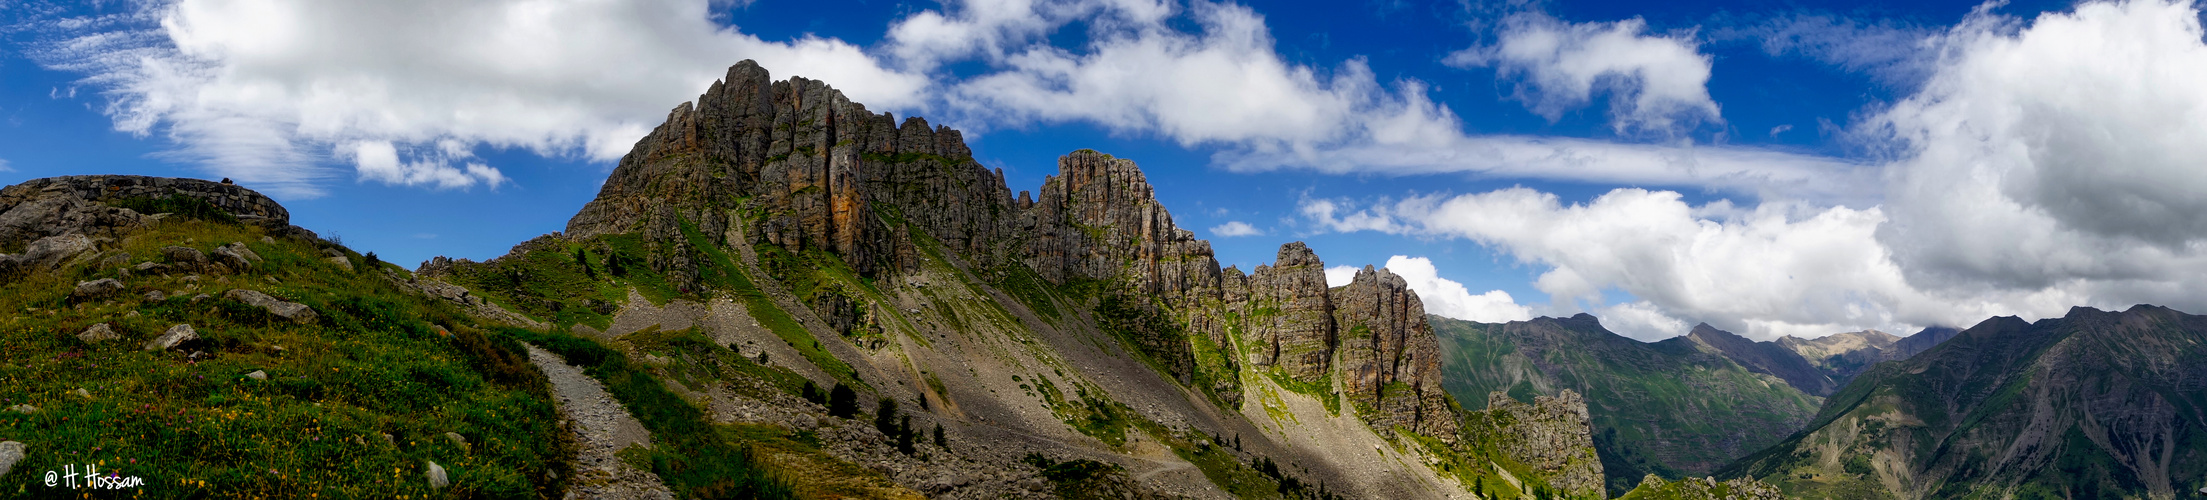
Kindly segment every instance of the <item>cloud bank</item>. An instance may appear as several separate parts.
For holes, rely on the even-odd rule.
[[[885,68],[854,45],[819,37],[772,43],[712,22],[708,0],[644,0],[625,2],[570,0],[447,2],[428,0],[360,0],[290,3],[231,0],[174,0],[126,4],[125,11],[92,17],[45,20],[44,37],[26,53],[45,66],[87,74],[84,84],[101,89],[116,130],[142,135],[164,134],[178,146],[175,155],[213,174],[267,187],[278,196],[307,197],[323,194],[330,161],[350,163],[358,180],[442,188],[501,183],[504,175],[480,162],[454,164],[454,147],[523,148],[544,156],[615,160],[661,119],[672,104],[690,100],[738,59],[753,58],[782,75],[797,74],[833,81],[855,99],[888,108],[917,105],[926,78]]]
[[[1882,205],[1859,209],[1777,200],[1743,208],[1726,201],[1690,206],[1675,192],[1620,188],[1584,203],[1563,204],[1555,195],[1521,188],[1465,195],[1429,195],[1365,202],[1306,198],[1300,212],[1313,226],[1330,231],[1371,231],[1460,238],[1500,249],[1524,263],[1549,269],[1534,283],[1563,309],[1592,310],[1608,316],[1613,327],[1638,338],[1683,334],[1684,325],[1702,321],[1758,338],[1819,335],[1868,327],[1900,331],[1927,324],[1966,325],[1992,315],[2057,316],[2076,304],[2115,309],[2143,302],[2207,311],[2207,285],[2193,278],[2207,272],[2207,222],[2194,215],[2207,211],[2207,141],[2207,94],[2195,83],[2207,77],[2207,50],[2197,8],[2189,3],[2146,1],[2090,3],[2028,21],[1979,12],[1932,41],[1939,56],[1920,92],[1870,117],[1870,129],[1898,149],[1897,160],[1883,167],[1886,197]],[[1601,303],[1606,290],[1629,292],[1637,300],[1617,305]]]

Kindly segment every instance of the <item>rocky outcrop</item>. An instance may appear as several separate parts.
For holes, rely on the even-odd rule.
[[[1320,260],[1299,242],[1282,250],[1280,261],[1249,276],[1219,268],[1209,243],[1176,226],[1139,167],[1131,161],[1084,149],[1066,155],[1038,190],[1013,196],[1000,171],[986,169],[973,159],[958,131],[868,110],[822,82],[799,78],[776,82],[754,62],[744,60],[693,102],[678,106],[620,162],[597,196],[546,244],[580,241],[601,235],[641,234],[649,264],[679,290],[701,284],[698,236],[713,245],[831,253],[865,278],[919,272],[920,254],[939,248],[947,258],[986,279],[1029,271],[1052,286],[1083,285],[1100,328],[1123,338],[1184,383],[1197,379],[1188,335],[1204,335],[1226,352],[1253,353],[1227,363],[1273,369],[1301,382],[1327,384],[1340,372],[1351,400],[1371,409],[1375,426],[1401,426],[1453,440],[1454,420],[1438,383],[1437,344],[1424,324],[1422,307],[1400,279],[1379,270],[1345,291],[1328,291]],[[796,298],[815,308],[834,329],[861,328],[864,310],[826,293]],[[1237,373],[1210,377],[1223,401],[1239,402]],[[421,276],[440,276],[432,266],[424,266]]]
[[[1590,418],[1585,401],[1575,391],[1565,390],[1555,397],[1539,396],[1530,404],[1519,402],[1500,392],[1490,393],[1484,419],[1473,419],[1493,426],[1485,431],[1495,433],[1500,438],[1487,441],[1501,448],[1502,453],[1519,463],[1533,468],[1568,496],[1601,496],[1603,489],[1603,469],[1595,451],[1590,429]]]
[[[1248,364],[1254,367],[1277,367],[1289,377],[1306,382],[1324,382],[1330,377],[1333,354],[1338,344],[1332,297],[1328,292],[1323,263],[1303,242],[1293,242],[1282,246],[1273,265],[1259,265],[1247,281],[1245,293],[1236,295],[1237,309],[1246,319],[1244,344],[1253,346]]]
[[[1427,435],[1447,437],[1456,435],[1455,415],[1449,409],[1448,396],[1441,386],[1440,347],[1426,320],[1422,303],[1403,278],[1388,271],[1367,266],[1359,271],[1350,284],[1329,291],[1338,336],[1343,390],[1351,401],[1378,411],[1368,418],[1380,425],[1399,425]]]
[[[1685,478],[1675,481],[1667,481],[1657,475],[1645,475],[1640,484],[1631,494],[1636,498],[1655,498],[1685,500],[1779,500],[1787,498],[1782,489],[1750,478],[1738,478],[1721,481],[1709,477],[1697,478]]]
[[[250,306],[262,309],[277,317],[300,324],[312,324],[318,320],[318,315],[307,305],[280,300],[261,292],[247,289],[233,289],[224,293],[223,297],[243,303]]]

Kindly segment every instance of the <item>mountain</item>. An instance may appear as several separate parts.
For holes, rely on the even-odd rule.
[[[0,190],[0,253],[2,379],[18,383],[0,420],[0,490],[42,496],[34,473],[80,461],[217,496],[690,498],[1446,498],[1466,496],[1600,498],[1604,492],[1586,405],[1570,393],[1465,410],[1442,387],[1441,343],[1403,277],[1367,266],[1345,286],[1327,287],[1323,261],[1303,243],[1283,244],[1274,263],[1248,271],[1218,267],[1208,243],[1177,227],[1134,162],[1089,150],[1070,152],[1038,190],[1013,195],[1000,172],[980,167],[955,130],[870,112],[820,81],[776,80],[747,60],[641,140],[562,232],[534,238],[487,262],[436,257],[410,272],[293,225],[276,202],[229,183],[122,176],[44,178]]]
[[[1813,339],[1785,336],[1774,341],[1779,345],[1794,352],[1821,371],[1833,384],[1833,391],[1878,362],[1903,359],[1914,352],[1905,353],[1895,346],[1902,339],[1875,329],[1856,332],[1844,332]]]
[[[2207,467],[2207,317],[2142,304],[2120,313],[2077,307],[2064,317],[2028,322],[2010,316],[1988,319],[1905,361],[1875,365],[1829,399],[1809,426],[1778,444],[1726,467],[1722,477],[1752,476],[1778,485],[1794,498],[2171,498],[2206,487]]]
[[[1693,328],[1683,339],[1706,350],[1721,355],[1752,371],[1777,377],[1803,392],[1816,396],[1827,396],[1837,387],[1830,377],[1795,350],[1776,342],[1757,342],[1703,323]]]
[[[1546,318],[1500,324],[1485,324],[1434,316],[1428,317],[1443,346],[1443,386],[1474,410],[1486,399],[1474,396],[1500,391],[1523,401],[1568,390],[1584,396],[1611,495],[1623,494],[1652,473],[1672,477],[1705,474],[1737,458],[1769,446],[1809,421],[1820,401],[1776,377],[1756,372],[1684,336],[1648,344],[1609,332],[1591,315],[1582,314],[1568,318]]]
[[[956,130],[869,111],[822,82],[799,78],[777,81],[746,60],[638,142],[563,232],[534,239],[489,262],[435,258],[415,273],[419,283],[511,312],[542,342],[588,342],[641,361],[720,420],[813,435],[819,451],[908,490],[949,497],[1025,496],[1027,485],[1047,482],[1056,495],[1368,497],[1436,498],[1461,495],[1475,486],[1598,497],[1599,487],[1575,483],[1600,464],[1511,458],[1571,455],[1568,439],[1535,454],[1492,442],[1527,423],[1465,411],[1442,389],[1441,350],[1419,300],[1399,275],[1367,266],[1348,285],[1328,288],[1321,259],[1302,243],[1283,244],[1274,263],[1248,271],[1219,267],[1208,243],[1177,227],[1134,162],[1087,149],[1068,154],[1038,189],[1013,193],[999,171],[980,166]],[[830,437],[819,425],[842,422],[831,407],[792,401],[831,387],[856,394],[860,412],[892,412],[918,429],[941,429],[943,446],[894,449],[877,442]],[[691,365],[731,352],[759,360],[732,373]],[[769,448],[763,462],[785,461]]]
[[[1898,351],[1898,355],[1893,359],[1905,359],[1929,350],[1957,335],[1961,331],[1952,327],[1932,326],[1924,329],[1915,334],[1900,339],[1894,342],[1894,346]]]

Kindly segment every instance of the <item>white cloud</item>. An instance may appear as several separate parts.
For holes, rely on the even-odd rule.
[[[1261,230],[1249,224],[1241,221],[1230,221],[1210,228],[1211,233],[1217,237],[1233,237],[1256,236],[1266,234]]]
[[[1759,45],[1767,55],[1804,57],[1848,71],[1867,73],[1884,84],[1911,89],[1924,78],[1932,68],[1937,51],[1926,45],[1937,34],[1936,30],[1898,23],[1888,20],[1868,21],[1816,14],[1794,14],[1775,17],[1756,24],[1721,27],[1709,31],[1708,38],[1716,42],[1741,42]]]
[[[118,131],[165,135],[179,146],[176,154],[213,174],[239,179],[287,196],[317,196],[333,155],[364,141],[393,143],[401,151],[441,151],[441,142],[525,148],[541,155],[618,159],[675,104],[695,97],[738,59],[755,59],[781,77],[800,75],[832,82],[854,99],[886,109],[920,105],[926,77],[885,69],[857,47],[834,39],[807,38],[772,43],[712,22],[708,0],[647,0],[620,2],[573,0],[450,2],[430,0],[366,0],[294,3],[235,0],[179,0],[136,3],[128,13],[51,23],[29,54],[48,68],[84,73],[83,85],[101,89]],[[420,176],[360,169],[361,178],[401,183]],[[455,166],[465,175],[484,182],[488,173]],[[429,170],[430,179],[455,179],[442,171]],[[435,163],[433,159],[412,158],[401,164]],[[445,180],[415,183],[447,187]]]
[[[1428,313],[1459,319],[1489,323],[1530,320],[1533,316],[1530,309],[1516,303],[1511,295],[1501,290],[1492,290],[1475,296],[1461,283],[1439,277],[1437,270],[1428,258],[1396,255],[1387,260],[1385,268],[1405,279],[1409,287],[1418,294]],[[1330,286],[1332,270],[1328,269]]]
[[[1520,14],[1504,20],[1496,46],[1470,48],[1452,54],[1443,61],[1457,67],[1495,66],[1504,78],[1522,78],[1517,94],[1532,110],[1554,120],[1567,111],[1589,104],[1598,90],[1611,94],[1613,126],[1617,131],[1642,130],[1670,134],[1701,120],[1721,121],[1719,106],[1711,99],[1706,86],[1711,74],[1712,58],[1701,53],[1691,35],[1660,36],[1643,34],[1646,23],[1638,18],[1614,22],[1568,23],[1541,14]]]
[[[1889,167],[1894,186],[1888,203],[1897,221],[1880,232],[1916,280],[1948,286],[1980,286],[2001,289],[2063,289],[2104,301],[2207,305],[2207,282],[2187,278],[2207,272],[2207,184],[2207,95],[2198,82],[2207,81],[2207,51],[2197,9],[2188,2],[2140,0],[2121,3],[2085,3],[2071,13],[2045,14],[2023,28],[2020,21],[1980,13],[1937,40],[1944,56],[1920,93],[1891,107],[1872,121],[1878,131],[1902,145],[1907,158]]]
[[[472,155],[458,141],[448,140],[441,143],[441,150],[414,154],[416,161],[402,162],[396,147],[388,141],[359,141],[340,147],[340,156],[348,158],[354,163],[360,179],[407,186],[429,185],[439,189],[465,188],[481,183],[493,188],[508,181],[498,170],[473,159]]]
[[[4,159],[0,159],[0,172],[12,172],[14,171],[10,166],[9,160]]]
[[[1328,287],[1337,287],[1346,285],[1352,283],[1354,277],[1362,268],[1355,266],[1342,265],[1325,268],[1326,279]]]
[[[1689,326],[1687,322],[1666,315],[1662,309],[1647,301],[1636,301],[1600,308],[1594,312],[1605,329],[1624,336],[1645,342],[1651,342],[1687,334]]]
[[[958,17],[926,10],[897,26],[937,26],[958,19],[953,35],[900,39],[893,49],[918,51],[905,59],[937,63],[962,57],[989,60],[995,70],[952,85],[947,104],[956,122],[970,130],[1037,123],[1090,122],[1119,133],[1157,134],[1185,145],[1217,145],[1213,163],[1242,173],[1301,168],[1329,173],[1417,174],[1467,172],[1506,177],[1714,188],[1771,197],[1802,198],[1849,203],[1876,198],[1876,173],[1849,162],[1776,150],[1690,143],[1640,144],[1556,137],[1467,135],[1454,112],[1428,98],[1423,82],[1403,80],[1383,85],[1361,59],[1346,60],[1331,70],[1291,63],[1278,54],[1262,16],[1243,6],[1196,3],[1184,12],[1198,31],[1180,31],[1157,9],[1079,7],[1090,3],[967,2]],[[1647,82],[1632,86],[1620,118],[1649,127],[1694,116],[1717,117],[1702,87],[1708,63],[1686,39],[1641,35],[1636,26],[1606,24],[1569,27],[1600,39],[1571,46],[1570,57],[1613,66],[1623,60],[1592,53],[1616,50],[1618,56],[1655,57],[1646,68],[1617,69]],[[1033,29],[1057,29],[1056,11],[1102,12],[1087,46],[1078,51],[1049,46]],[[1695,77],[1674,64],[1697,65],[1702,75]],[[985,14],[1003,7],[1021,15]]]

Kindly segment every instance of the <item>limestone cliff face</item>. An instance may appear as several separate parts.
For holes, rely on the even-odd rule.
[[[679,106],[623,159],[598,194],[568,225],[566,238],[641,232],[653,267],[685,287],[697,284],[692,234],[720,244],[737,237],[797,252],[822,251],[835,255],[863,276],[881,276],[916,270],[920,232],[979,275],[1002,277],[1022,266],[1052,285],[1091,285],[1099,328],[1124,337],[1185,383],[1197,378],[1190,336],[1202,335],[1223,352],[1249,352],[1247,359],[1230,359],[1212,379],[1223,401],[1237,403],[1239,366],[1278,367],[1289,377],[1311,383],[1329,382],[1338,369],[1350,400],[1375,410],[1374,425],[1397,425],[1453,440],[1455,424],[1439,382],[1437,343],[1425,323],[1422,306],[1398,276],[1369,269],[1345,289],[1327,290],[1321,260],[1300,242],[1282,248],[1278,262],[1245,276],[1237,269],[1220,270],[1209,243],[1176,225],[1135,162],[1088,150],[1069,153],[1037,191],[1014,196],[1001,175],[976,163],[957,130],[869,111],[822,82],[798,78],[776,82],[757,64],[745,60],[694,102]]]
[[[1277,367],[1290,377],[1307,382],[1323,382],[1330,373],[1332,356],[1337,346],[1336,327],[1332,299],[1325,279],[1323,262],[1302,242],[1293,242],[1282,246],[1273,265],[1258,267],[1248,281],[1247,303],[1240,308],[1248,321],[1248,342],[1257,347],[1247,362],[1256,367]]]
[[[1329,291],[1339,338],[1343,389],[1352,401],[1378,410],[1375,423],[1403,426],[1428,435],[1451,436],[1457,428],[1454,415],[1448,408],[1447,395],[1442,388],[1439,345],[1426,320],[1422,303],[1403,278],[1383,269],[1375,270],[1369,265],[1358,272],[1350,284]]]

